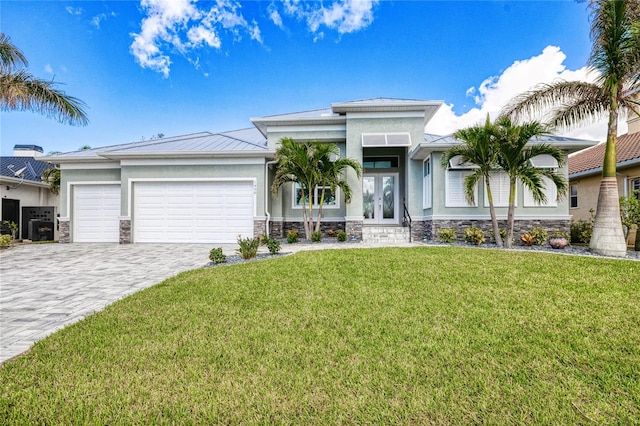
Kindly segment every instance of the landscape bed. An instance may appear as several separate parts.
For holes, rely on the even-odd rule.
[[[135,423],[222,424],[380,424],[399,423],[422,424],[582,424],[634,424],[640,421],[640,311],[640,262],[520,251],[486,250],[451,246],[310,251],[222,268],[207,268],[184,273],[123,300],[37,343],[29,352],[0,367],[0,424],[130,424]]]

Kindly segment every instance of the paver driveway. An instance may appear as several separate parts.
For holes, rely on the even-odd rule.
[[[208,261],[208,255],[212,245],[198,244],[144,244],[130,245],[108,244],[33,244],[14,247],[13,249],[0,251],[0,363],[25,351],[35,342],[63,327],[81,319],[128,295],[157,283],[180,272],[204,266]]]

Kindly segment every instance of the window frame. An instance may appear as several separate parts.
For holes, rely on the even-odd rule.
[[[423,162],[423,209],[431,209],[433,204],[432,203],[432,192],[431,167],[430,158],[426,158]]]
[[[302,203],[298,204],[296,201],[297,196],[297,191],[300,186],[299,182],[292,182],[292,209],[301,210],[303,207]],[[335,204],[327,204],[326,199],[323,205],[323,209],[340,209],[340,188],[336,186],[336,190],[334,196],[335,200]],[[313,197],[312,198],[314,202],[312,206],[316,208],[320,207],[316,200],[319,200],[320,192],[323,187],[330,190],[330,187],[328,186],[317,185],[314,189]],[[305,205],[308,207],[308,204]]]
[[[570,184],[569,191],[569,207],[570,209],[574,209],[579,208],[578,193],[578,185],[576,184]],[[574,190],[575,187],[575,192]]]
[[[631,181],[631,194],[635,193],[632,191],[639,191],[636,193],[636,197],[640,200],[640,178],[636,178]]]

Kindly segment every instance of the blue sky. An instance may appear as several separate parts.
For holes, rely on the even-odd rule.
[[[443,134],[481,120],[488,113],[495,114],[507,99],[534,84],[559,78],[588,79],[584,66],[590,53],[588,10],[585,1],[420,1],[326,0],[322,2],[296,1],[211,1],[173,0],[113,1],[0,1],[1,30],[26,54],[31,74],[60,83],[59,88],[87,103],[90,123],[87,127],[72,127],[31,112],[1,112],[1,155],[11,155],[13,144],[38,144],[48,151],[73,151],[84,145],[98,147],[149,138],[159,133],[169,136],[202,131],[223,131],[249,127],[251,117],[328,107],[333,102],[379,97],[441,100],[446,103],[427,131]],[[574,136],[600,138],[604,131],[598,127],[573,131]]]

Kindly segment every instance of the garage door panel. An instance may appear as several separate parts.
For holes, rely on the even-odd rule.
[[[235,243],[238,234],[245,236],[253,236],[253,223],[254,199],[252,182],[231,182],[217,181],[215,182],[138,182],[134,184],[134,242],[180,242]]]
[[[75,185],[73,191],[73,200],[74,204],[73,217],[73,242],[119,242],[120,185],[109,184],[107,185]]]

